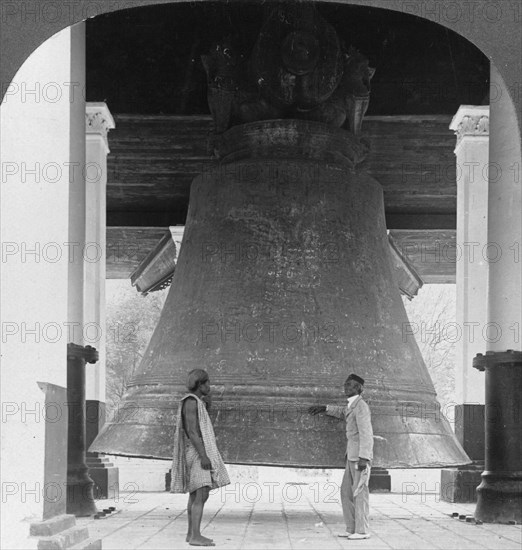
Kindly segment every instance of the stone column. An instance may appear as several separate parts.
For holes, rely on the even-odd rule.
[[[474,461],[473,465],[443,470],[441,480],[442,498],[451,502],[471,502],[476,500],[476,488],[479,484],[484,458],[484,380],[472,365],[474,356],[482,350],[483,342],[482,334],[486,324],[487,303],[486,299],[488,270],[487,251],[489,129],[489,106],[461,106],[454,117],[450,126],[458,138],[455,152],[457,159],[457,214],[456,269],[457,296],[456,321],[461,335],[457,343],[455,384],[456,388],[455,432],[466,453]]]
[[[456,319],[462,335],[457,344],[456,398],[458,404],[484,404],[484,380],[472,366],[472,361],[477,352],[481,351],[483,339],[482,334],[486,321],[487,305],[486,300],[476,298],[486,296],[488,268],[486,253],[488,211],[489,110],[489,106],[461,106],[449,127],[456,132],[457,140],[455,151],[457,159],[457,207],[456,270],[457,298]],[[470,454],[470,447],[466,451]]]
[[[108,132],[115,127],[113,118],[106,104],[90,102],[86,106],[85,118],[86,124],[86,200],[85,204],[86,212],[86,240],[84,270],[84,322],[86,343],[96,347],[100,355],[100,360],[95,370],[88,373],[86,383],[86,398],[90,401],[105,402],[105,373],[106,361],[105,352],[106,344],[105,306],[106,252],[106,197],[107,175],[107,156],[109,152]]]
[[[520,149],[520,136],[509,92],[496,68],[491,64],[491,109],[489,173],[488,233],[488,257],[489,261],[487,331],[484,336],[485,355],[478,354],[473,365],[485,373],[486,391],[486,421],[485,425],[486,443],[485,470],[482,475],[482,482],[477,490],[478,499],[475,517],[486,522],[502,523],[511,521],[522,522],[522,467],[520,461],[522,438],[520,407],[522,391],[522,357],[520,342],[520,328],[522,324],[522,264],[520,260],[522,217]]]
[[[66,529],[78,544],[87,536],[87,528],[75,528],[75,517],[66,514],[65,488],[67,467],[66,351],[68,338],[69,220],[69,201],[79,164],[72,143],[83,144],[84,129],[78,127],[74,111],[83,107],[84,81],[78,79],[73,70],[84,56],[81,25],[61,30],[38,48],[25,62],[10,85],[10,94],[2,103],[0,115],[0,148],[2,156],[0,194],[2,249],[2,364],[0,386],[3,405],[2,426],[2,480],[3,498],[1,519],[2,548],[37,548],[40,536],[50,537],[47,544],[59,543],[61,530]]]
[[[85,463],[85,446],[86,430],[85,413],[85,364],[84,355],[88,357],[87,363],[94,363],[98,360],[94,348],[82,351],[88,333],[84,317],[84,297],[85,279],[84,266],[87,262],[89,250],[86,246],[87,194],[86,185],[87,178],[85,124],[85,24],[80,24],[71,28],[72,39],[77,45],[71,55],[71,80],[83,87],[79,99],[71,104],[71,122],[70,147],[73,171],[70,185],[69,204],[69,230],[68,234],[69,246],[68,318],[70,330],[68,336],[67,365],[67,388],[69,415],[67,490],[67,511],[78,516],[90,515],[96,512],[92,490],[93,483],[88,474],[88,469]]]
[[[102,102],[88,102],[86,108],[85,116],[86,126],[86,168],[85,172],[86,198],[86,242],[84,258],[84,335],[86,342],[98,350],[100,359],[95,368],[86,368],[86,446],[87,450],[105,422],[106,350],[106,339],[107,335],[105,305],[106,261],[106,197],[107,175],[107,156],[109,152],[108,132],[115,127],[113,118],[106,104]],[[118,481],[118,471],[102,454],[86,452],[86,463],[89,469],[89,475],[94,483],[94,498],[106,498],[114,495]]]
[[[70,168],[69,219],[68,237],[69,247],[68,321],[69,323],[68,342],[83,346],[84,340],[83,313],[84,263],[86,219],[86,197],[85,180],[86,158],[85,133],[85,26],[81,24],[71,28],[72,40],[76,42],[77,46],[71,54],[71,80],[83,89],[74,91],[79,96],[71,103],[70,110],[71,124],[72,128],[69,137],[71,164]]]

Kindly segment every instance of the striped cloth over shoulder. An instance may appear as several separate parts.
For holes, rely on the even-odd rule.
[[[217,447],[214,430],[204,402],[194,394],[186,394],[181,398],[178,409],[177,419],[174,440],[172,471],[171,492],[176,493],[182,493],[191,492],[202,486],[209,486],[213,489],[229,484],[230,480],[224,463]],[[182,407],[184,400],[191,396],[197,400],[199,424],[206,453],[210,460],[212,465],[212,472],[205,471],[201,468],[199,456],[194,456],[194,448],[183,429],[182,416]],[[207,479],[210,473],[210,480]]]

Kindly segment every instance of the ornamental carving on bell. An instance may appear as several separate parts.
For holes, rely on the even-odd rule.
[[[233,37],[228,37],[213,46],[208,54],[200,57],[207,74],[209,107],[214,121],[214,134],[220,135],[230,128],[241,124],[274,119],[297,119],[321,122],[337,128],[342,128],[356,136],[360,133],[363,119],[369,105],[371,87],[370,82],[375,70],[369,67],[369,59],[353,48],[345,50],[332,26],[319,14],[313,5],[300,4],[275,7],[269,15],[263,26],[252,51],[248,57],[235,46]]]

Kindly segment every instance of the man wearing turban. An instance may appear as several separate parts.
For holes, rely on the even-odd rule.
[[[373,433],[370,409],[361,396],[364,384],[364,379],[352,373],[346,380],[344,386],[344,392],[347,398],[347,406],[325,405],[311,406],[308,412],[313,415],[324,413],[345,420],[347,441],[346,466],[340,492],[344,519],[346,526],[346,531],[338,535],[353,540],[369,538],[369,496],[368,481],[370,473],[370,466],[373,455]]]

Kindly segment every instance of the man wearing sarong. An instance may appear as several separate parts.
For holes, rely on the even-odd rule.
[[[226,485],[230,483],[229,477],[221,456],[217,448],[214,431],[204,401],[210,394],[210,381],[207,372],[201,369],[196,369],[189,372],[187,384],[188,393],[181,398],[177,418],[177,422],[174,441],[171,492],[176,493],[189,493],[189,497],[187,509],[188,521],[188,530],[186,541],[192,546],[215,546],[213,540],[203,536],[200,531],[204,505],[208,498],[210,490]]]
[[[346,466],[340,493],[346,531],[337,535],[353,540],[370,538],[369,527],[369,496],[368,481],[370,473],[370,466],[373,455],[373,433],[370,410],[367,404],[361,396],[363,390],[364,380],[355,374],[351,374],[344,383],[344,392],[347,398],[347,406],[323,405],[309,407],[309,413],[313,415],[324,413],[345,420],[347,441]]]

